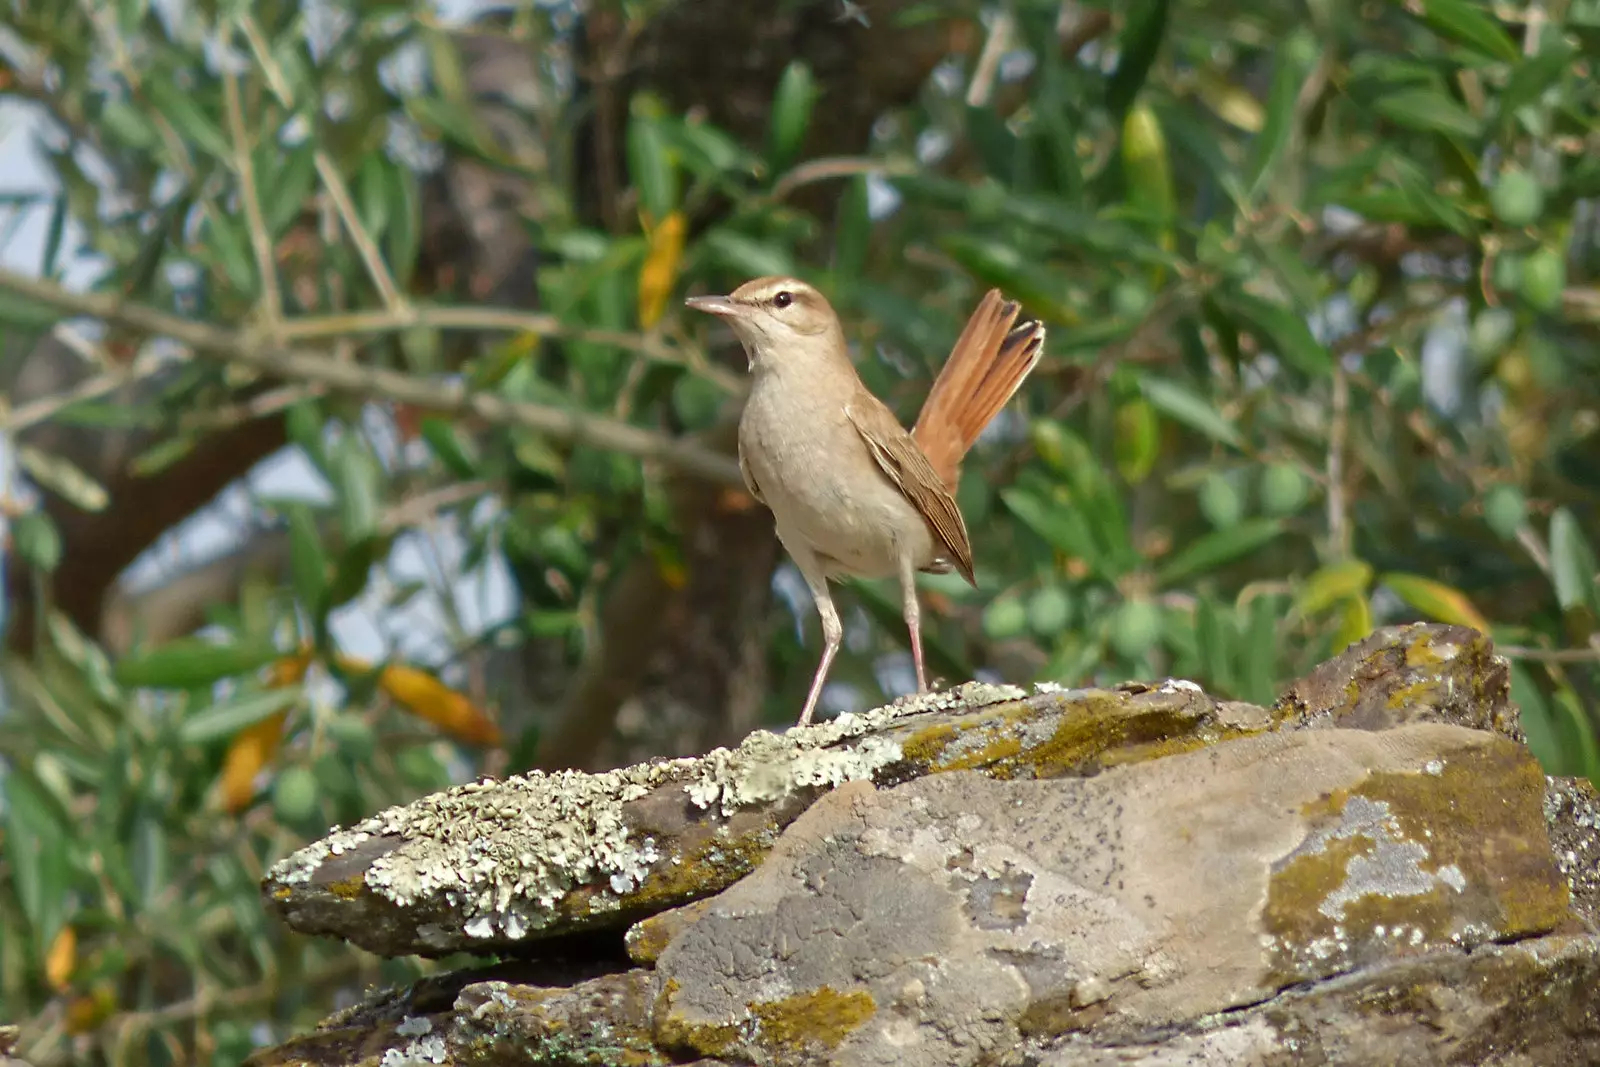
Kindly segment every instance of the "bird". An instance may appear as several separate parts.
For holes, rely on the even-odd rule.
[[[726,320],[746,352],[751,383],[738,428],[738,463],[747,491],[773,514],[778,538],[800,572],[817,606],[824,646],[797,725],[809,725],[844,635],[828,582],[844,578],[898,578],[919,694],[928,692],[915,574],[958,572],[970,585],[977,586],[971,541],[955,498],[962,460],[988,424],[1012,398],[1041,357],[1046,331],[1042,322],[1018,319],[1022,307],[991,288],[973,311],[934,383],[910,432],[862,381],[851,359],[840,319],[826,297],[811,285],[795,277],[769,276],[749,280],[725,296],[688,296],[687,307]]]

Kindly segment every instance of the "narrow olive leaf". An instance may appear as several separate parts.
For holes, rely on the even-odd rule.
[[[1296,597],[1295,608],[1297,614],[1306,617],[1318,615],[1336,604],[1354,597],[1364,596],[1375,572],[1372,565],[1361,559],[1350,559],[1327,564],[1309,576]]]
[[[1026,257],[1013,243],[969,233],[948,233],[937,239],[942,249],[983,284],[1000,288],[1012,298],[1021,301],[1034,315],[1055,321],[1071,321],[1077,316],[1060,299],[1066,287],[1036,258]]]
[[[1528,747],[1548,775],[1568,775],[1576,773],[1576,769],[1568,765],[1549,706],[1539,687],[1523,664],[1513,660],[1510,664],[1511,698],[1520,711],[1520,721],[1525,733]]]
[[[381,468],[360,435],[348,430],[338,443],[333,474],[343,535],[349,543],[367,538],[376,531],[380,516],[381,498],[380,492]]]
[[[416,174],[407,166],[392,166],[387,168],[390,224],[385,234],[385,246],[388,262],[398,284],[404,286],[410,282],[419,255],[421,236],[421,195]]]
[[[1126,482],[1135,486],[1144,481],[1152,470],[1159,455],[1159,422],[1152,404],[1146,398],[1134,398],[1118,406],[1114,416],[1114,451],[1118,471]]]
[[[1380,96],[1374,104],[1378,113],[1400,125],[1415,130],[1476,139],[1482,133],[1482,122],[1441,90],[1418,88],[1404,90]]]
[[[232,155],[231,145],[218,124],[207,115],[194,96],[179,89],[174,81],[162,78],[151,78],[146,81],[144,86],[159,114],[169,122],[186,142],[214,160],[229,160]]]
[[[258,175],[271,174],[271,180],[260,184],[261,207],[264,221],[272,237],[279,237],[300,214],[303,206],[312,194],[316,180],[315,165],[315,142],[308,140],[305,144],[286,152],[274,143],[265,143],[257,153],[256,168]]]
[[[1520,57],[1521,51],[1495,18],[1485,13],[1483,6],[1470,0],[1423,0],[1423,19],[1437,33],[1493,59],[1515,64]]]
[[[1595,571],[1595,557],[1575,518],[1567,508],[1559,507],[1552,515],[1550,526],[1550,548],[1552,579],[1558,603],[1564,611],[1584,605],[1594,607]]]
[[[1169,417],[1223,444],[1236,448],[1242,448],[1243,440],[1237,428],[1220,413],[1210,402],[1179,382],[1147,375],[1140,380],[1140,389],[1147,400],[1157,409]]]
[[[313,399],[305,399],[288,408],[285,413],[285,431],[289,441],[301,448],[314,466],[324,475],[328,475],[330,470],[329,458],[324,442],[325,423],[318,402]]]
[[[1364,639],[1372,633],[1373,625],[1370,604],[1366,596],[1357,595],[1348,598],[1344,601],[1339,625],[1333,633],[1331,645],[1332,651],[1337,654],[1356,642]]]
[[[626,134],[626,150],[629,175],[639,196],[640,207],[653,219],[665,218],[677,205],[678,193],[676,170],[667,145],[653,118],[642,114],[634,114],[629,121]]]
[[[1281,598],[1270,595],[1257,595],[1249,604],[1249,619],[1244,640],[1239,650],[1240,658],[1238,669],[1240,696],[1263,706],[1271,705],[1279,686],[1273,670],[1277,660],[1277,641],[1278,627],[1283,616]]]
[[[18,463],[40,486],[52,492],[79,509],[90,512],[99,512],[109,504],[109,496],[106,490],[87,474],[64,457],[45,453],[30,445],[17,446],[15,455]]]
[[[1121,150],[1128,205],[1139,220],[1145,222],[1159,247],[1171,251],[1175,241],[1173,227],[1176,216],[1176,200],[1171,162],[1161,123],[1151,108],[1139,104],[1129,109],[1124,120]],[[1162,272],[1158,266],[1155,279],[1158,284]]]
[[[293,706],[302,698],[303,686],[295,685],[261,692],[251,692],[205,709],[187,717],[179,724],[178,737],[183,743],[194,745],[205,744],[234,734]]]
[[[833,250],[833,269],[836,282],[849,282],[861,277],[865,269],[872,228],[868,198],[868,179],[862,175],[847,181],[839,200],[838,219]]]
[[[39,781],[20,767],[10,767],[3,779],[5,831],[2,840],[12,887],[34,937],[36,948],[42,950],[57,934],[67,896],[68,850],[63,844],[72,839],[59,806]]]
[[[1416,575],[1399,573],[1385,573],[1378,580],[1412,607],[1437,621],[1473,628],[1488,636],[1491,632],[1490,624],[1465,594],[1445,584]]]
[[[455,423],[449,419],[431,415],[421,420],[419,430],[421,436],[432,452],[449,473],[461,479],[466,480],[478,477],[480,458],[470,440],[458,433]]]
[[[795,263],[787,250],[772,244],[759,242],[727,228],[718,228],[707,233],[701,240],[701,247],[725,269],[751,276],[780,274],[786,275],[795,273]]]
[[[55,198],[47,230],[46,241],[40,274],[45,278],[53,278],[57,271],[68,211],[68,198],[67,193],[64,188]]]
[[[1255,552],[1283,533],[1284,525],[1280,519],[1253,518],[1204,536],[1172,556],[1156,573],[1157,582],[1164,587]]]
[[[1028,491],[1016,488],[1001,490],[1001,499],[1008,509],[1026,526],[1053,548],[1069,556],[1082,560],[1103,577],[1108,576],[1097,541],[1081,514],[1072,508],[1051,505]]]
[[[256,670],[280,657],[281,653],[271,642],[259,641],[232,643],[215,643],[196,637],[186,637],[173,640],[141,654],[130,655],[119,660],[113,668],[113,677],[121,685],[150,688],[194,688]]]
[[[1241,291],[1224,294],[1220,302],[1270,344],[1284,363],[1312,377],[1319,377],[1332,372],[1332,359],[1325,347],[1317,341],[1303,318],[1294,312]]]
[[[1195,621],[1197,647],[1196,652],[1211,688],[1214,692],[1229,693],[1235,691],[1234,663],[1238,632],[1231,614],[1211,597],[1202,595],[1197,598]]]
[[[804,61],[797,59],[790,62],[781,76],[772,101],[769,140],[768,163],[774,174],[786,167],[796,157],[807,133],[818,91],[814,77]]]
[[[1304,84],[1320,58],[1321,48],[1312,31],[1298,27],[1275,53],[1275,65],[1264,122],[1246,178],[1249,197],[1254,198],[1269,179],[1276,164],[1283,156],[1293,137],[1299,96]]]
[[[1109,76],[1106,92],[1106,106],[1113,115],[1120,116],[1128,109],[1142,87],[1159,51],[1165,34],[1170,0],[1141,0],[1129,15],[1126,25],[1117,42],[1118,60],[1116,70]]]
[[[1551,42],[1547,40],[1540,52],[1519,62],[1512,72],[1504,89],[1492,98],[1496,108],[1496,123],[1502,132],[1508,129],[1521,108],[1538,100],[1548,88],[1555,84],[1574,66],[1574,50],[1564,42]]]
[[[307,610],[314,610],[321,602],[327,582],[328,560],[311,509],[303,503],[293,503],[286,508],[289,531],[290,565],[292,584],[298,599]]]
[[[45,573],[52,573],[61,561],[63,549],[61,535],[55,523],[46,512],[35,510],[12,518],[10,533],[17,554],[23,561]]]

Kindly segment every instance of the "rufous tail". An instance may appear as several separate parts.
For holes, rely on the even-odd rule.
[[[911,433],[952,495],[957,490],[961,461],[985,428],[1012,397],[1039,360],[1046,331],[1043,324],[1029,320],[1014,326],[1021,305],[1005,299],[997,289],[991,289],[973,312],[934,383]]]

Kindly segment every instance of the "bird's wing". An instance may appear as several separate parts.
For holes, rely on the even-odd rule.
[[[867,446],[877,464],[921,515],[947,551],[952,562],[967,581],[976,587],[974,561],[969,536],[957,503],[922,450],[900,424],[891,411],[875,397],[867,394],[847,405],[844,412]]]

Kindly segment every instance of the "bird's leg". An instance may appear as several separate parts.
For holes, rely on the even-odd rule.
[[[829,589],[825,571],[812,553],[807,551],[802,554],[791,549],[790,554],[795,560],[813,596],[820,619],[823,638],[823,650],[798,722],[801,727],[810,723],[834,659],[842,643],[842,624]]]
[[[921,694],[928,691],[920,628],[920,607],[915,581],[915,566],[909,554],[901,554],[899,568],[903,599],[903,615],[909,634],[917,685],[917,692]]]

